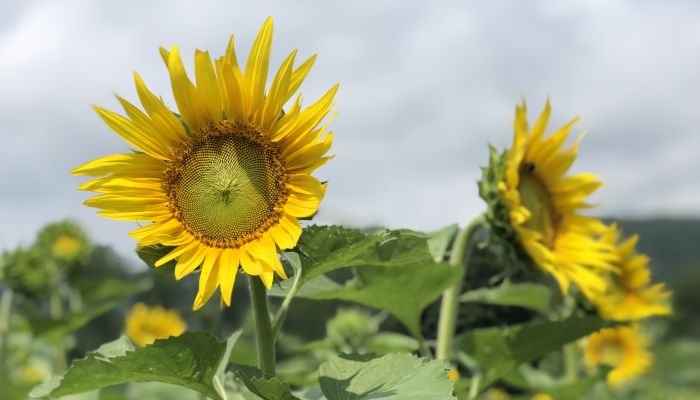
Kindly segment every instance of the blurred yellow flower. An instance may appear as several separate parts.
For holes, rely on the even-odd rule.
[[[508,392],[500,388],[494,388],[489,388],[486,393],[486,398],[489,400],[507,400],[509,397]]]
[[[137,346],[145,346],[151,344],[157,339],[165,339],[172,336],[178,336],[184,332],[188,327],[176,310],[166,309],[158,305],[150,307],[142,303],[137,303],[131,310],[126,319],[126,333]]]
[[[108,126],[139,151],[103,157],[76,168],[72,174],[99,177],[81,185],[81,189],[100,193],[84,203],[100,209],[99,215],[114,219],[152,223],[130,233],[141,247],[158,244],[172,247],[171,252],[156,262],[156,267],[176,259],[175,278],[180,279],[199,268],[199,291],[193,304],[194,310],[202,307],[219,287],[225,304],[230,305],[232,291],[239,266],[249,275],[258,276],[269,289],[276,275],[287,278],[276,251],[294,247],[301,234],[299,219],[315,215],[326,190],[326,184],[309,175],[331,158],[325,155],[331,147],[332,133],[327,131],[337,84],[305,110],[299,94],[287,110],[282,109],[295,94],[315,61],[315,55],[294,68],[296,49],[285,59],[266,91],[273,27],[272,19],[268,19],[259,32],[244,68],[239,65],[232,36],[224,56],[213,61],[208,52],[196,50],[195,55],[195,83],[188,78],[177,45],[169,51],[161,48],[161,54],[168,68],[179,115],[167,108],[163,101],[149,90],[139,76],[135,74],[135,84],[143,110],[119,97],[127,117],[99,107],[95,109]]]
[[[582,215],[579,211],[591,207],[585,201],[588,196],[600,187],[601,183],[595,175],[588,173],[565,175],[578,154],[578,141],[567,148],[563,148],[571,128],[579,119],[573,120],[548,137],[544,137],[551,110],[548,100],[545,108],[534,127],[529,128],[524,103],[516,109],[515,132],[512,146],[506,156],[506,168],[502,180],[498,185],[501,195],[507,206],[509,221],[521,246],[538,267],[552,275],[556,279],[564,294],[568,293],[570,282],[575,283],[588,298],[605,289],[606,283],[603,272],[615,271],[613,262],[616,258],[611,245],[598,239],[605,227],[599,219]]]
[[[448,373],[448,379],[453,383],[458,381],[460,377],[459,370],[458,372],[457,368],[453,367]]]
[[[552,398],[550,395],[543,393],[538,393],[533,396],[531,400],[552,400]]]
[[[649,340],[642,334],[637,327],[624,326],[615,328],[606,328],[594,333],[588,338],[585,353],[585,363],[587,367],[591,368],[597,365],[606,365],[614,368],[607,374],[607,382],[611,387],[615,387],[645,373],[650,368],[653,359],[651,354],[648,350]]]
[[[82,243],[77,239],[71,236],[63,234],[56,238],[51,248],[51,252],[53,256],[61,260],[71,260],[76,258],[80,254],[81,250]]]
[[[594,302],[597,306],[600,314],[605,318],[615,320],[638,320],[652,316],[667,315],[672,312],[667,300],[672,294],[664,288],[664,284],[651,284],[651,272],[647,267],[649,260],[647,256],[636,253],[635,248],[639,237],[635,235],[620,243],[621,234],[616,225],[609,227],[604,239],[615,247],[619,260],[616,264],[619,269],[618,273],[609,275],[610,284],[605,293],[595,298]]]

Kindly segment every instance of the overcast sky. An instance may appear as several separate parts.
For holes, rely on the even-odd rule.
[[[195,47],[221,54],[231,33],[235,34],[239,59],[246,57],[255,34],[267,16],[274,16],[273,67],[295,47],[303,58],[318,53],[319,59],[301,89],[308,104],[337,81],[342,85],[336,100],[340,114],[333,123],[335,158],[317,174],[330,185],[317,220],[322,223],[373,224],[429,230],[455,222],[465,223],[484,208],[477,194],[478,167],[486,162],[488,142],[503,148],[511,141],[514,105],[525,95],[533,120],[550,94],[556,125],[578,115],[584,117],[577,131],[588,131],[574,170],[598,173],[607,183],[594,200],[601,205],[598,214],[631,216],[700,214],[700,1],[450,1],[440,2],[372,1],[289,1],[267,2],[233,1],[44,1],[3,2],[0,26],[0,249],[30,242],[37,229],[46,222],[69,217],[80,221],[97,241],[114,244],[125,255],[133,249],[134,241],[126,235],[136,224],[103,219],[81,203],[90,196],[75,189],[84,179],[68,175],[73,167],[98,157],[127,151],[127,145],[97,118],[91,103],[118,110],[115,93],[137,102],[131,72],[137,70],[154,92],[173,105],[168,77],[157,48],[178,43],[190,71]]]

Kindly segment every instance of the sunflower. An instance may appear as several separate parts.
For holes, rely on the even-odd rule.
[[[151,344],[157,339],[165,339],[172,336],[178,336],[184,332],[188,327],[176,310],[166,309],[158,305],[150,307],[142,303],[137,303],[131,310],[126,319],[126,334],[137,346],[145,346]]]
[[[172,251],[155,263],[157,267],[176,259],[175,276],[178,280],[199,268],[199,291],[194,302],[194,309],[201,308],[219,287],[225,304],[230,305],[232,289],[239,266],[249,275],[258,276],[267,288],[271,287],[275,273],[282,278],[287,278],[276,252],[294,247],[301,233],[299,219],[315,215],[327,187],[309,174],[331,158],[326,155],[332,143],[332,133],[326,132],[337,84],[308,108],[303,108],[300,95],[284,110],[314,63],[315,55],[295,68],[296,49],[285,59],[266,92],[273,25],[269,18],[262,27],[254,43],[244,69],[239,66],[232,36],[224,56],[213,61],[207,51],[195,51],[195,83],[188,78],[176,45],[170,51],[160,48],[169,72],[178,114],[168,109],[161,99],[149,90],[136,73],[135,84],[143,110],[119,97],[126,117],[99,107],[95,109],[109,127],[136,148],[136,152],[103,157],[76,168],[73,174],[99,177],[82,185],[81,189],[100,193],[84,203],[102,210],[97,213],[108,218],[151,223],[129,233],[142,246],[156,245],[173,246]]]
[[[619,259],[618,263],[619,273],[609,275],[610,283],[606,292],[599,296],[594,300],[601,315],[605,318],[613,320],[638,320],[652,316],[669,315],[672,311],[667,301],[671,294],[665,287],[663,283],[651,284],[651,272],[647,267],[649,260],[647,256],[637,253],[635,249],[639,238],[635,235],[620,243],[621,234],[616,225],[611,225],[604,237],[606,241],[614,246]]]
[[[597,365],[606,365],[614,368],[607,374],[607,382],[612,387],[616,387],[623,383],[643,374],[649,369],[652,363],[652,355],[648,350],[649,342],[647,338],[643,336],[637,327],[627,326],[612,328],[606,328],[594,333],[588,338],[585,353],[585,362],[587,367],[591,368]]]
[[[512,147],[501,155],[492,150],[490,166],[484,169],[484,177],[480,184],[480,194],[489,204],[488,218],[498,234],[511,246],[514,242],[518,251],[524,251],[534,264],[554,277],[564,293],[568,293],[570,282],[575,283],[588,298],[592,297],[604,290],[607,284],[603,272],[614,271],[615,255],[611,245],[599,239],[605,227],[599,219],[581,214],[582,209],[591,208],[584,199],[600,187],[601,183],[595,175],[588,173],[566,175],[577,155],[579,140],[567,148],[563,147],[571,128],[579,119],[573,120],[547,138],[545,132],[551,111],[548,101],[533,129],[528,128],[525,103],[516,108],[515,131]]]

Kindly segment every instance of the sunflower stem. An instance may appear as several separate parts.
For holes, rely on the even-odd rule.
[[[258,276],[248,275],[252,306],[256,327],[256,340],[258,356],[258,366],[265,375],[275,376],[275,358],[274,339],[270,319],[270,315],[268,309],[268,305],[266,289]]]
[[[576,346],[578,345],[574,342],[575,343],[570,343],[564,346],[563,352],[564,358],[564,378],[567,383],[574,383],[578,381],[578,352]]]
[[[463,278],[443,292],[438,325],[437,347],[436,352],[436,358],[442,360],[451,360],[453,341],[455,333],[459,301],[459,297],[461,293]],[[469,223],[466,227],[459,231],[452,247],[449,263],[453,268],[463,268],[466,273],[472,247],[472,243],[471,238],[474,234],[483,224],[485,220],[484,214],[480,214]]]
[[[9,383],[6,377],[9,376],[7,361],[8,357],[9,342],[11,318],[13,297],[13,293],[11,289],[5,287],[0,298],[0,375],[0,382],[5,388]]]
[[[272,324],[272,329],[273,341],[276,341],[276,339],[286,318],[291,303],[301,286],[300,283],[300,279],[301,275],[300,271],[296,271],[294,278],[293,284],[289,292],[283,301],[277,313],[273,319]],[[288,260],[286,253],[282,253],[284,257]]]

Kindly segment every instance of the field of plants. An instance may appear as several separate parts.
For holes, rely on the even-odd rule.
[[[601,188],[607,171],[573,173],[582,138],[575,118],[558,127],[548,98],[543,109],[529,110],[524,99],[504,119],[512,120],[512,139],[506,148],[483,147],[489,159],[475,185],[483,202],[480,215],[430,232],[372,226],[320,225],[313,218],[322,207],[329,182],[318,180],[316,170],[333,161],[333,123],[337,84],[316,99],[302,101],[303,82],[313,79],[314,56],[298,61],[296,49],[278,67],[269,65],[274,22],[266,19],[252,44],[242,45],[231,36],[221,56],[202,50],[186,55],[176,46],[159,49],[173,93],[156,93],[134,72],[137,99],[118,98],[122,111],[93,107],[109,130],[127,144],[95,160],[78,160],[71,174],[81,178],[78,189],[93,194],[84,204],[115,224],[132,224],[133,230],[122,240],[134,243],[140,263],[121,255],[69,219],[46,224],[31,243],[3,250],[0,260],[0,399],[125,399],[306,400],[697,399],[700,395],[700,259],[696,244],[700,229],[699,220],[634,220],[600,217],[590,197]],[[162,96],[173,97],[176,108],[168,107]]]

